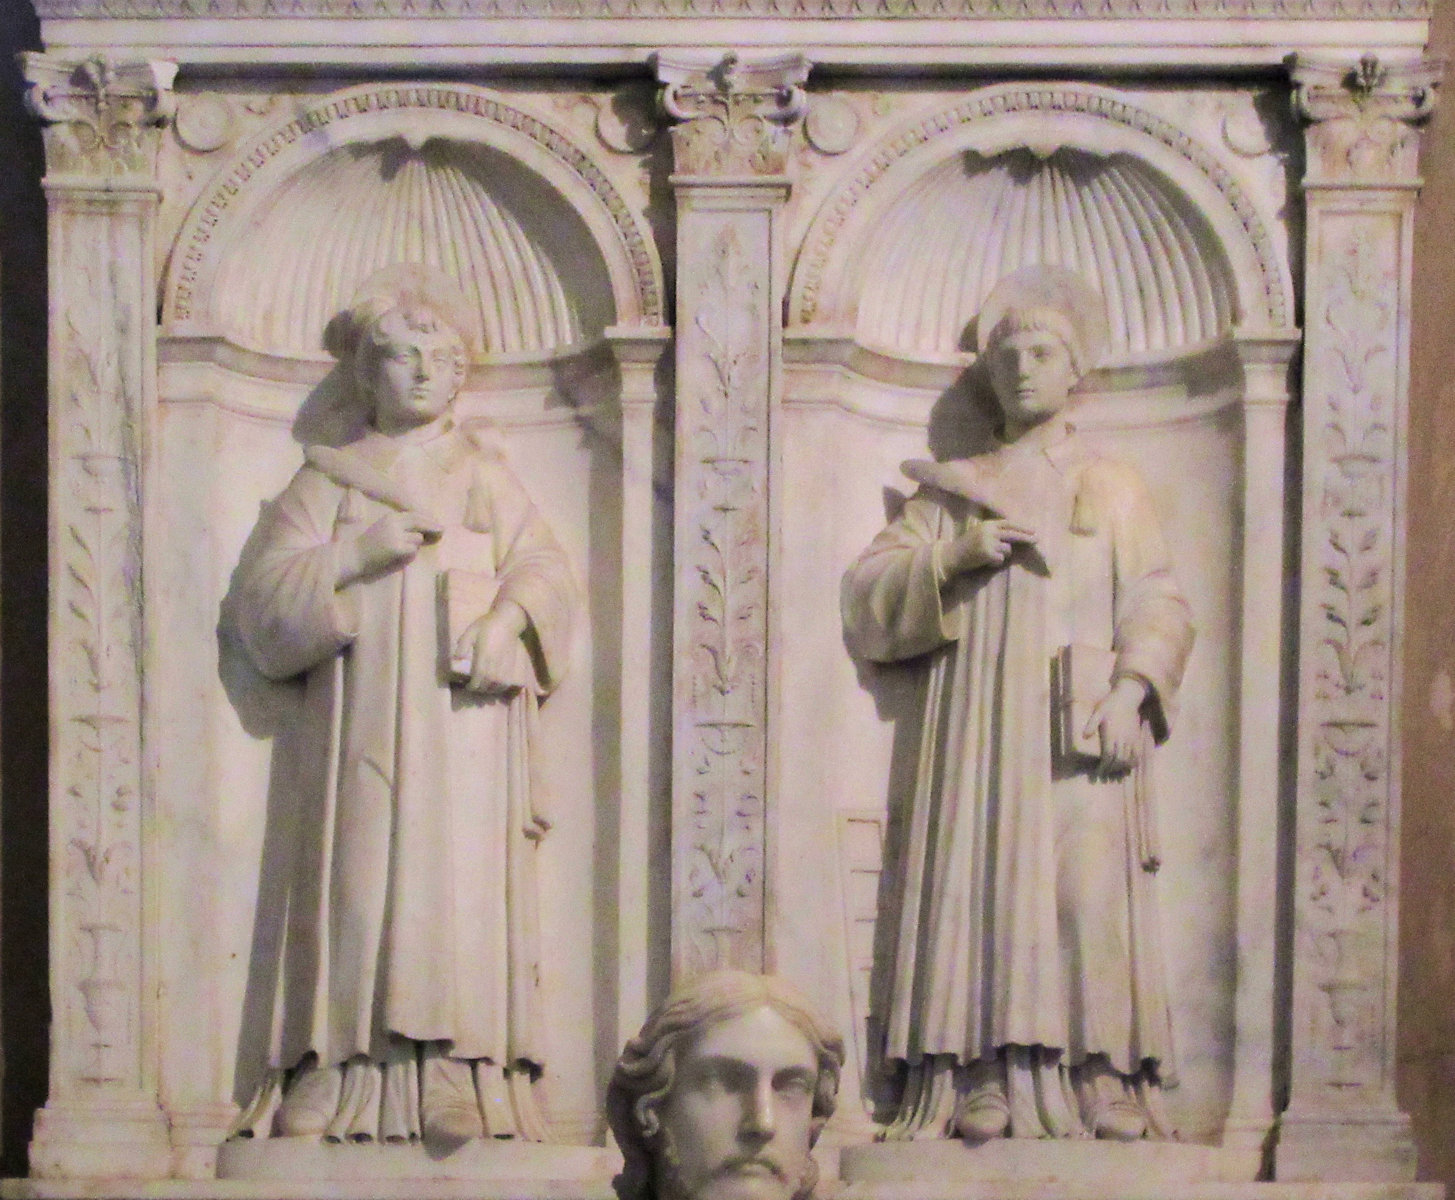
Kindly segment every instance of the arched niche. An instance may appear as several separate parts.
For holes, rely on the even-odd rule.
[[[878,930],[897,921],[904,811],[918,763],[926,679],[922,664],[867,665],[846,655],[836,602],[842,575],[914,489],[900,467],[908,459],[964,457],[993,445],[994,405],[974,356],[974,320],[996,282],[1023,266],[1050,262],[1084,274],[1107,298],[1113,336],[1109,354],[1081,389],[1075,421],[1089,445],[1136,470],[1151,492],[1199,630],[1177,730],[1157,761],[1167,788],[1158,818],[1165,840],[1164,929],[1191,932],[1170,942],[1167,965],[1183,1086],[1168,1102],[1176,1125],[1230,1177],[1252,1175],[1258,1159],[1239,1138],[1266,1134],[1268,1044],[1258,1005],[1272,987],[1273,941],[1265,882],[1272,872],[1256,851],[1277,832],[1278,742],[1265,716],[1278,705],[1266,672],[1242,670],[1279,643],[1288,362],[1296,346],[1292,286],[1275,228],[1212,149],[1109,89],[1055,82],[991,86],[907,118],[862,149],[812,216],[790,274],[779,484],[785,496],[776,550],[789,563],[774,598],[794,636],[783,651],[779,736],[797,748],[779,780],[784,794],[817,797],[778,816],[779,855],[792,862],[828,843],[839,851],[842,968],[823,969],[814,986],[840,998],[839,1021],[853,1032],[845,1111],[876,1086],[873,1041],[885,961]],[[811,961],[822,929],[787,916],[776,946],[785,961]],[[815,911],[823,888],[782,871],[779,912]]]
[[[247,348],[286,358],[321,358],[320,330],[371,271],[395,262],[422,261],[458,277],[478,307],[490,351],[531,359],[596,336],[609,324],[658,326],[662,320],[662,277],[654,249],[620,194],[586,149],[547,119],[485,89],[453,84],[375,85],[348,89],[316,102],[244,146],[194,205],[172,249],[162,297],[163,335],[223,337]]]
[[[624,598],[623,578],[650,576],[650,523],[625,519],[628,504],[653,505],[651,476],[624,483],[622,428],[631,399],[607,337],[659,336],[663,317],[661,267],[637,217],[588,149],[526,103],[469,85],[374,84],[302,101],[281,121],[244,144],[206,187],[171,246],[163,283],[156,412],[150,427],[147,553],[153,580],[145,616],[157,652],[147,667],[158,688],[148,736],[189,753],[160,753],[154,780],[158,857],[172,865],[156,896],[164,1042],[160,1078],[172,1105],[221,1139],[238,1104],[255,1094],[265,1068],[277,885],[291,849],[287,740],[296,726],[301,684],[262,679],[240,650],[227,608],[233,572],[262,508],[281,492],[303,458],[303,445],[347,440],[361,418],[346,379],[322,347],[321,331],[371,272],[395,262],[428,263],[455,277],[476,310],[486,349],[456,403],[456,417],[493,424],[506,461],[564,548],[584,600],[566,679],[541,709],[542,771],[555,825],[540,846],[542,936],[555,950],[541,968],[547,1015],[545,1117],[559,1142],[582,1145],[596,1135],[597,1087],[620,1043],[608,1027],[616,982],[594,955],[617,921],[610,837],[626,740],[647,738],[622,712],[621,630],[648,625]],[[182,1029],[204,1029],[209,1051],[201,1054]],[[259,1139],[255,1155],[266,1166],[276,1148]],[[209,879],[205,897],[187,881]]]
[[[789,303],[789,324],[852,332],[858,342],[906,359],[943,357],[961,349],[965,328],[997,280],[1021,267],[1047,261],[1079,271],[1106,293],[1113,318],[1112,359],[1161,357],[1228,332],[1282,330],[1291,323],[1291,285],[1260,214],[1231,174],[1210,151],[1167,122],[1105,89],[1066,83],[985,88],[947,108],[912,118],[866,149],[858,166],[819,208],[794,266]]]

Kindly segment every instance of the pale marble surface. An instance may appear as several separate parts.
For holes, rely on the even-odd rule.
[[[909,489],[903,459],[954,456],[945,416],[973,398],[966,323],[1002,272],[1050,259],[1123,296],[1111,354],[1085,384],[1085,439],[1145,479],[1199,628],[1176,730],[1160,755],[1169,998],[1183,1077],[1168,1103],[1189,1141],[1149,1196],[1245,1196],[1257,1154],[1291,1085],[1278,1177],[1390,1180],[1348,1195],[1410,1195],[1411,1145],[1391,1092],[1399,776],[1397,746],[1410,206],[1435,72],[1418,62],[1424,14],[1356,18],[1338,8],[1297,19],[966,21],[545,18],[502,32],[491,20],[113,20],[56,11],[43,28],[52,57],[29,64],[48,138],[52,215],[54,1037],[51,1098],[38,1123],[32,1170],[65,1182],[8,1185],[7,1195],[252,1195],[216,1182],[163,1185],[168,1175],[207,1177],[268,1038],[246,1001],[258,927],[274,892],[261,878],[268,802],[286,802],[277,742],[298,717],[297,685],[264,683],[218,631],[219,606],[261,503],[282,490],[339,394],[315,335],[333,304],[383,259],[451,260],[478,282],[478,310],[508,348],[473,364],[459,406],[498,425],[512,462],[585,583],[586,612],[565,683],[540,714],[559,819],[540,852],[548,1121],[575,1148],[598,1139],[606,1071],[675,970],[718,960],[775,967],[819,1001],[851,1046],[840,1111],[824,1138],[838,1148],[870,1140],[869,1015],[884,1013],[874,929],[914,764],[915,669],[856,669],[839,632],[837,579]],[[725,42],[806,50],[810,62],[876,65],[877,74],[807,75],[776,53],[720,88],[703,66],[674,136],[651,135],[649,49]],[[1080,1183],[930,1182],[948,1167],[924,1160],[916,1194],[1100,1195],[1097,1167],[1072,1162]],[[562,67],[524,81],[407,83],[383,70],[492,60]],[[1025,62],[1205,67],[1175,80],[1014,78]],[[1293,49],[1333,56],[1253,83],[1240,71]],[[600,1196],[602,1184],[514,1184],[502,1169],[501,1194]],[[373,1185],[269,1183],[275,1195],[365,1195]],[[925,62],[995,64],[1010,77],[914,74]],[[568,65],[629,63],[621,82],[588,83]],[[1345,1195],[1331,1183],[1259,1186],[1267,1196]],[[105,45],[119,66],[75,69],[89,47]],[[740,138],[712,151],[713,120]],[[275,73],[289,61],[348,69]],[[676,374],[660,365],[673,325]]]

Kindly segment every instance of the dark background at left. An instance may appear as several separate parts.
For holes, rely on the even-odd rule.
[[[0,0],[0,337],[0,598],[0,870],[0,1022],[3,1026],[4,1073],[0,1099],[0,1176],[23,1176],[34,1110],[45,1103],[49,1010],[46,915],[48,845],[46,779],[48,749],[46,648],[47,428],[45,331],[47,298],[45,204],[41,186],[43,158],[39,128],[23,107],[23,84],[16,53],[40,48],[39,24],[28,0]]]

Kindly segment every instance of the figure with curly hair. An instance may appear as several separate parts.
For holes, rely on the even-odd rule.
[[[809,1152],[833,1113],[844,1056],[844,1043],[782,979],[724,969],[696,977],[674,991],[623,1049],[607,1092],[607,1118],[626,1162],[615,1184],[621,1200],[805,1200],[817,1181],[817,1167]]]

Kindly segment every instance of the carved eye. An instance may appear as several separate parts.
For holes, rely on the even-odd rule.
[[[810,1096],[813,1091],[813,1082],[797,1069],[789,1072],[782,1072],[774,1080],[774,1087],[776,1092],[789,1098],[798,1098]]]

